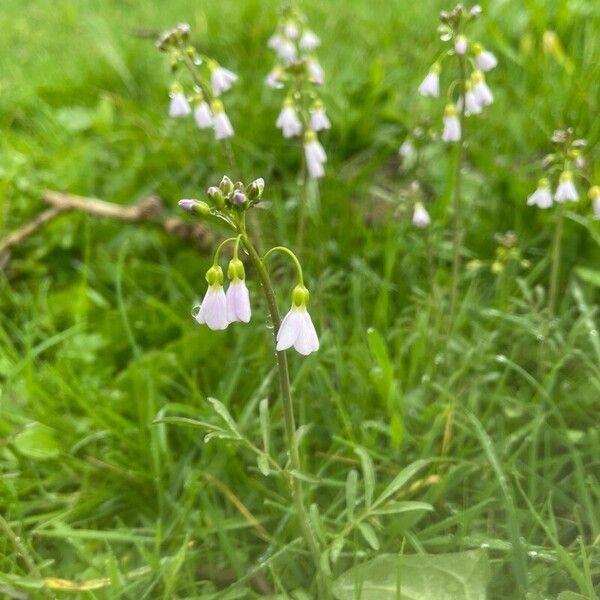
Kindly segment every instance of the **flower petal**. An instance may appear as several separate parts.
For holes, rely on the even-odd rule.
[[[277,351],[281,351],[289,348],[294,345],[301,331],[303,324],[302,313],[297,309],[292,308],[285,316],[280,326],[277,336]]]
[[[302,324],[300,332],[293,347],[300,353],[305,356],[319,349],[319,341],[311,317],[307,311],[302,311],[301,313],[302,320]]]

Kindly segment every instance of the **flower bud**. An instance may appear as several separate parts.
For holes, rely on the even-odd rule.
[[[195,199],[182,199],[178,201],[178,206],[187,212],[192,212],[197,202]]]
[[[247,199],[246,195],[242,192],[238,190],[236,190],[233,194],[231,199],[233,204],[236,206],[240,207],[244,207],[247,203]]]
[[[241,260],[234,258],[229,263],[227,272],[229,280],[236,280],[234,279],[245,280],[245,269],[243,264]]]
[[[308,304],[310,295],[308,289],[302,285],[298,284],[294,289],[292,293],[292,302],[294,306],[305,306]]]
[[[220,190],[226,195],[230,194],[234,189],[234,186],[232,181],[226,176],[224,176],[221,181],[219,185]]]
[[[223,281],[223,271],[219,265],[213,265],[207,272],[205,277],[207,282],[211,286],[216,284],[221,285]]]
[[[178,202],[179,207],[188,212],[193,213],[197,213],[202,215],[206,215],[210,214],[210,206],[205,202],[200,200],[190,199],[183,199]]]
[[[595,185],[590,188],[588,192],[588,196],[590,200],[600,200],[600,186],[596,185]]]
[[[207,191],[208,196],[214,203],[218,208],[222,208],[224,205],[224,197],[223,193],[219,187],[211,186]]]
[[[264,188],[264,178],[258,178],[249,184],[246,189],[246,195],[250,201],[259,200],[262,196]]]

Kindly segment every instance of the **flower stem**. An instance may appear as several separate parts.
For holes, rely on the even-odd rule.
[[[293,403],[292,401],[287,356],[285,351],[277,351],[276,356],[284,417],[284,422],[290,462],[292,469],[296,471],[301,471],[301,463],[297,440]],[[316,536],[311,526],[310,521],[304,502],[304,494],[301,480],[294,476],[290,476],[289,482],[298,519],[306,542],[313,560],[317,576],[318,598],[322,600],[330,597],[326,580],[320,566],[320,551]],[[267,270],[246,232],[242,232],[241,242],[248,253],[250,259],[258,274],[265,295],[273,326],[273,334],[275,339],[281,323],[281,319],[277,305],[275,293]]]
[[[551,319],[554,316],[556,304],[560,270],[561,250],[563,229],[564,217],[564,211],[562,205],[559,205],[557,212],[556,222],[552,250],[552,261],[550,285],[549,298],[549,315]]]
[[[450,310],[450,328],[453,324],[458,298],[461,266],[461,253],[464,231],[463,232],[461,193],[462,181],[462,167],[464,158],[465,116],[465,106],[466,76],[465,60],[462,55],[458,55],[460,79],[459,80],[459,87],[462,100],[459,115],[461,130],[461,134],[456,153],[455,171],[453,181],[452,198],[454,222],[453,241],[453,254],[452,277],[451,299]]]

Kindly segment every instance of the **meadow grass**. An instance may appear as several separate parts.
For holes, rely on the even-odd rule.
[[[400,471],[420,459],[428,461],[397,495],[397,500],[428,502],[435,509],[379,518],[380,530],[351,529],[331,577],[380,552],[414,554],[487,548],[492,570],[488,598],[596,598],[600,584],[600,403],[600,342],[598,338],[599,232],[583,203],[567,215],[557,317],[548,323],[547,298],[552,215],[526,206],[553,128],[571,126],[589,141],[592,165],[600,135],[600,6],[593,0],[498,0],[486,3],[478,34],[501,60],[490,78],[497,101],[471,130],[465,172],[465,259],[494,260],[496,232],[515,230],[528,270],[513,265],[498,276],[486,268],[464,274],[456,319],[449,323],[451,242],[447,212],[452,154],[436,143],[425,150],[418,174],[425,187],[434,224],[428,237],[397,212],[401,195],[415,175],[400,168],[395,152],[409,129],[422,118],[439,119],[439,111],[415,92],[435,53],[438,1],[302,2],[321,43],[320,56],[328,78],[323,94],[333,126],[323,141],[329,155],[327,176],[310,206],[303,262],[312,297],[311,312],[321,336],[321,350],[308,358],[290,356],[298,421],[311,425],[303,437],[304,470],[317,479],[304,485],[326,532],[343,530],[350,518],[345,508],[349,472],[356,470],[361,500],[371,484],[379,495]],[[202,292],[211,257],[155,229],[73,214],[59,219],[16,250],[0,278],[0,594],[8,598],[61,598],[70,584],[77,598],[253,598],[266,586],[281,597],[309,586],[310,562],[295,526],[285,485],[260,473],[252,454],[238,445],[217,440],[203,444],[200,430],[153,421],[177,416],[218,423],[208,396],[225,404],[245,436],[261,448],[260,401],[269,398],[272,455],[284,463],[283,427],[266,312],[256,281],[250,279],[254,324],[216,333],[196,325],[189,315],[191,304]],[[211,137],[166,116],[169,78],[165,61],[153,46],[154,34],[183,20],[191,24],[195,43],[241,76],[226,102],[237,132],[233,143],[244,178],[264,177],[271,209],[259,214],[269,242],[294,243],[297,149],[274,128],[281,96],[263,86],[272,58],[265,44],[277,21],[277,3],[264,0],[184,1],[3,0],[0,10],[0,236],[27,221],[42,208],[41,192],[54,188],[128,204],[155,192],[175,211],[178,198],[197,197],[228,170]],[[281,307],[288,304],[289,273],[277,261],[273,279],[281,284]],[[555,31],[562,46],[549,53],[543,46],[544,32]],[[426,256],[431,241],[435,263],[430,270]]]

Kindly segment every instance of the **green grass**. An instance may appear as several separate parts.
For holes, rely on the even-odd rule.
[[[498,56],[501,64],[488,78],[498,99],[472,132],[465,174],[466,259],[494,260],[494,233],[514,229],[531,268],[494,275],[487,269],[465,274],[459,314],[448,335],[451,246],[447,214],[450,156],[437,144],[426,149],[417,175],[431,200],[436,295],[431,293],[425,237],[396,211],[415,173],[399,169],[395,151],[409,129],[423,118],[437,119],[442,107],[417,96],[415,89],[436,53],[437,2],[302,2],[323,43],[319,53],[328,77],[323,95],[334,127],[323,139],[330,157],[318,204],[311,214],[303,262],[322,350],[306,359],[290,355],[298,420],[312,424],[303,441],[306,471],[320,480],[307,486],[309,501],[318,503],[327,544],[344,528],[347,472],[356,468],[362,496],[361,456],[366,452],[375,466],[377,496],[401,470],[420,458],[430,462],[395,499],[428,502],[435,510],[379,518],[378,541],[384,553],[438,553],[486,547],[493,567],[488,598],[555,599],[566,590],[596,599],[600,585],[600,346],[598,335],[599,230],[584,202],[567,221],[558,315],[548,329],[546,312],[552,215],[525,207],[553,129],[569,125],[589,140],[590,174],[597,183],[600,130],[600,9],[594,0],[505,0],[485,3],[477,34]],[[60,578],[80,583],[105,578],[96,589],[70,593],[76,598],[251,598],[265,579],[279,595],[309,585],[310,564],[291,514],[287,487],[274,476],[263,477],[248,450],[220,439],[203,444],[199,430],[152,421],[175,416],[220,423],[206,398],[215,397],[227,406],[245,436],[262,448],[259,402],[270,399],[271,454],[284,464],[283,426],[265,307],[254,277],[249,277],[255,317],[250,325],[215,333],[195,325],[188,312],[201,293],[211,257],[154,229],[73,215],[63,217],[16,249],[0,280],[0,594],[10,598],[62,597],[66,593],[43,588],[43,578]],[[41,191],[57,189],[129,204],[155,191],[175,213],[178,198],[199,196],[228,170],[216,146],[190,123],[166,119],[169,78],[164,58],[141,33],[190,21],[197,45],[241,76],[226,102],[237,132],[233,145],[245,180],[263,175],[272,210],[259,213],[269,243],[294,243],[297,149],[273,127],[282,97],[262,84],[272,60],[265,44],[277,21],[277,3],[264,0],[184,1],[3,0],[0,12],[0,238],[42,209]],[[377,554],[357,532],[348,536],[332,577]],[[283,311],[293,282],[281,262],[273,263]],[[565,58],[544,53],[542,38],[547,29],[557,32]],[[213,572],[229,577],[227,592],[218,589]]]

